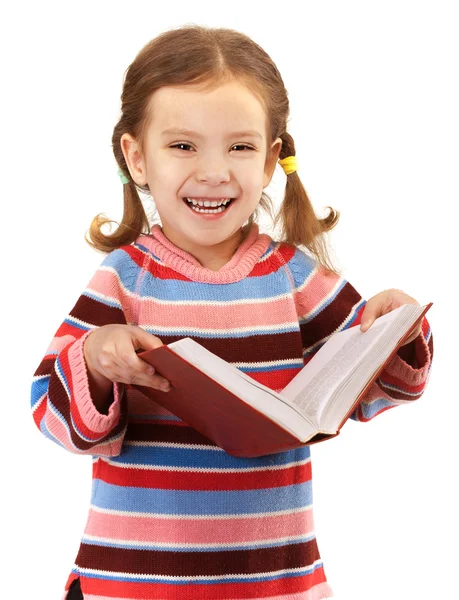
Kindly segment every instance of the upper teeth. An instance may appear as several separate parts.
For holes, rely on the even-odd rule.
[[[230,201],[230,198],[218,200],[219,201],[214,201],[204,200],[206,201],[191,199],[193,198],[184,198],[189,202],[190,202],[194,205],[205,206],[209,207],[210,206],[214,207],[218,206],[225,205]]]

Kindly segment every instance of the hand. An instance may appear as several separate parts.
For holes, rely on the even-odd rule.
[[[375,319],[390,312],[404,304],[419,304],[415,299],[406,294],[402,291],[397,289],[390,289],[379,293],[372,297],[366,304],[361,320],[361,331],[364,332],[371,326]],[[421,326],[422,320],[402,346],[406,345],[418,337],[422,330]]]
[[[101,383],[101,378],[113,382],[142,385],[165,391],[163,385],[170,385],[168,381],[158,374],[154,375],[155,369],[136,355],[136,350],[140,348],[147,350],[156,348],[163,345],[160,339],[141,328],[133,325],[110,324],[94,329],[86,338],[83,346],[84,356],[88,369],[97,381]]]

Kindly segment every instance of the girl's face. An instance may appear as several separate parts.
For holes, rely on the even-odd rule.
[[[204,266],[213,264],[216,268],[231,258],[241,239],[242,227],[259,203],[263,190],[271,181],[282,144],[281,137],[268,147],[266,134],[266,117],[262,104],[246,86],[234,80],[209,91],[202,91],[195,87],[162,87],[150,99],[151,121],[145,137],[145,156],[131,136],[124,134],[120,141],[132,177],[138,185],[148,185],[161,218],[163,234],[174,244],[195,256]],[[232,198],[231,204],[222,212],[209,214],[195,212],[184,198],[214,201]]]

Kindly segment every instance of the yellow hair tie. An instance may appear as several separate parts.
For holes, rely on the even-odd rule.
[[[286,175],[288,175],[298,170],[298,164],[297,157],[295,156],[289,156],[285,158],[278,161],[279,163],[282,167]]]

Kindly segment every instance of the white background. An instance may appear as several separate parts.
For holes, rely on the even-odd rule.
[[[340,222],[329,238],[344,275],[366,299],[389,287],[400,288],[423,304],[434,302],[428,316],[434,334],[435,358],[428,389],[417,403],[389,411],[367,424],[348,422],[339,437],[313,447],[315,517],[318,540],[328,578],[339,600],[458,598],[457,566],[457,470],[458,390],[454,356],[457,348],[457,301],[453,292],[457,259],[459,99],[458,88],[458,5],[454,1],[236,2],[65,2],[16,2],[3,9],[1,43],[2,197],[2,455],[2,597],[9,599],[59,600],[84,528],[90,496],[91,458],[69,454],[42,436],[34,426],[29,408],[31,379],[53,335],[102,260],[82,239],[94,215],[103,212],[115,219],[121,218],[122,190],[111,148],[111,134],[119,115],[123,73],[143,45],[164,30],[190,22],[235,28],[249,35],[271,55],[282,74],[291,102],[289,129],[295,140],[301,178],[319,215],[330,205],[342,212]],[[277,205],[281,200],[285,177],[279,166],[271,191]]]

